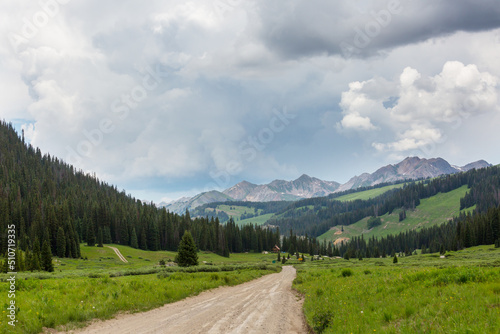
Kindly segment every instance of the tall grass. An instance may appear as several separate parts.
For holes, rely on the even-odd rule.
[[[342,260],[318,261],[304,265],[298,266],[298,274],[293,286],[305,296],[304,311],[309,325],[318,333],[500,333],[500,268],[498,264],[500,257],[500,250],[495,250],[490,247],[481,248],[457,252],[445,259],[428,255],[402,257],[397,265],[392,264],[392,259],[365,259],[364,261]]]
[[[0,333],[40,333],[43,327],[53,328],[64,325],[68,329],[80,326],[93,319],[107,319],[119,312],[124,311],[135,312],[147,310],[191,296],[196,295],[205,290],[227,285],[236,285],[259,277],[280,270],[278,266],[265,266],[242,266],[226,267],[208,266],[215,272],[205,272],[203,267],[198,270],[191,268],[184,268],[177,270],[163,271],[150,275],[112,277],[105,275],[92,278],[86,277],[52,278],[42,280],[34,277],[18,280],[16,296],[17,315],[18,325],[13,329],[4,319],[0,320]],[[7,283],[0,283],[0,304],[6,309],[8,301],[7,294],[8,287]]]

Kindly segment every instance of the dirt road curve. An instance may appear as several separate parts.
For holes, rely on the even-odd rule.
[[[117,248],[109,246],[104,246],[110,248],[116,253],[116,254],[120,259],[123,262],[128,263],[128,259],[127,261],[126,259]]]
[[[122,315],[114,319],[102,322],[97,322],[75,333],[114,333],[132,333],[136,334],[151,333],[166,333],[181,334],[196,333],[211,334],[234,333],[242,334],[246,333],[279,334],[307,333],[301,309],[301,302],[298,297],[290,288],[295,275],[295,268],[288,266],[283,268],[282,272],[265,276],[256,280],[232,287],[224,287],[205,292],[199,295],[143,313]]]

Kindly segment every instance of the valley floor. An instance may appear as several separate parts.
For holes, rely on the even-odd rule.
[[[206,334],[231,333],[308,333],[305,324],[301,309],[302,304],[299,297],[291,289],[292,282],[296,275],[296,270],[291,266],[285,266],[280,273],[268,275],[256,280],[232,287],[224,287],[205,292],[199,295],[146,312],[133,314],[121,315],[114,319],[106,321],[99,321],[75,333],[95,334],[134,333],[202,333]]]

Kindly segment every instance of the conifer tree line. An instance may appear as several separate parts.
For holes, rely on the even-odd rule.
[[[94,175],[89,175],[58,159],[47,154],[43,155],[39,149],[25,143],[24,138],[20,138],[11,124],[3,121],[0,124],[0,254],[4,255],[7,249],[7,226],[14,224],[16,228],[16,237],[18,252],[19,270],[54,270],[49,266],[51,256],[77,258],[81,256],[79,243],[84,242],[89,245],[115,243],[151,251],[162,250],[176,251],[181,238],[187,229],[191,232],[199,250],[212,251],[228,257],[231,252],[239,252],[271,250],[275,244],[280,244],[279,231],[251,225],[239,227],[231,220],[223,225],[216,219],[206,217],[191,219],[189,212],[179,215],[158,208],[152,203],[144,203],[101,181]]]
[[[477,170],[471,170],[467,172],[444,176],[430,180],[424,180],[407,183],[401,188],[391,190],[375,198],[368,200],[359,200],[343,202],[335,200],[331,197],[325,197],[306,199],[291,204],[280,213],[280,218],[271,219],[267,224],[279,227],[283,230],[293,229],[296,234],[316,237],[326,232],[332,227],[350,225],[366,217],[376,217],[392,213],[395,209],[403,212],[399,219],[403,220],[407,211],[413,210],[420,204],[420,200],[434,196],[439,193],[445,193],[467,185],[470,189],[461,202],[462,209],[476,205],[476,211],[483,213],[491,207],[500,205],[500,167],[490,167]]]
[[[395,203],[413,204],[413,198],[407,194],[413,192],[415,203],[419,203],[419,199],[431,196],[439,192],[446,192],[457,188],[463,185],[468,185],[469,189],[464,197],[460,201],[460,210],[476,205],[475,209],[467,214],[463,213],[449,221],[437,226],[426,228],[417,231],[412,230],[379,238],[372,237],[367,240],[362,236],[354,237],[348,242],[335,246],[330,242],[325,247],[324,243],[317,247],[319,255],[340,256],[346,258],[382,257],[389,256],[393,257],[397,254],[411,255],[418,248],[424,253],[454,251],[474,246],[495,244],[496,247],[500,247],[500,167],[490,167],[444,177],[425,183],[417,184],[417,187],[405,187],[400,191],[394,191],[389,195],[384,195],[374,201],[358,201],[359,213],[352,213],[357,218],[366,214],[372,215],[372,221],[375,217],[374,212],[378,209],[381,214],[399,209],[400,220],[404,220],[407,211],[412,209],[404,204],[400,208],[394,207]],[[380,198],[388,200],[388,204],[381,203]],[[373,211],[365,209],[372,204]],[[404,197],[399,197],[401,192]]]
[[[476,170],[424,181],[408,183],[401,189],[395,189],[368,201],[339,202],[328,197],[311,199],[290,204],[282,213],[283,218],[272,221],[268,227],[248,225],[240,227],[231,219],[224,225],[215,217],[198,217],[192,220],[189,212],[179,215],[157,207],[152,203],[144,203],[84,172],[27,144],[15,131],[12,124],[0,120],[0,254],[5,255],[7,248],[7,226],[14,224],[16,228],[18,270],[53,270],[51,256],[81,258],[80,245],[83,242],[91,246],[115,243],[151,251],[162,250],[176,251],[185,231],[190,231],[198,250],[215,252],[226,257],[231,253],[270,251],[276,244],[285,252],[317,254],[335,256],[372,256],[411,251],[418,248],[434,251],[438,248],[455,249],[498,241],[498,207],[500,203],[500,172],[498,167]],[[324,242],[320,243],[314,238],[334,226],[351,224],[369,216],[375,217],[398,210],[411,211],[425,198],[455,189],[467,184],[470,189],[461,202],[462,209],[476,205],[474,214],[467,216],[462,215],[449,223],[416,232],[412,231],[379,239],[353,238],[351,243],[338,246]],[[280,238],[280,231],[291,231]],[[303,207],[305,203],[313,208]]]
[[[416,249],[420,249],[422,253],[432,253],[450,251],[455,251],[474,246],[483,245],[495,245],[495,247],[500,247],[500,206],[496,207],[490,207],[484,214],[476,211],[472,214],[463,214],[446,223],[440,225],[422,229],[418,231],[413,230],[394,235],[378,238],[373,237],[365,240],[363,236],[359,237],[353,237],[350,242],[340,244],[339,247],[333,247],[333,251],[340,256],[351,258],[362,256],[363,257],[384,257],[389,256],[394,257],[395,254],[403,254],[407,256],[411,256]]]
[[[228,214],[223,211],[215,210],[220,205],[228,205],[231,207],[239,206],[244,207],[248,207],[248,211],[241,215],[240,220],[251,218],[261,215],[278,212],[288,207],[293,202],[289,201],[252,202],[248,201],[227,201],[225,202],[218,202],[208,203],[194,208],[191,212],[191,216],[203,216],[207,215],[209,218],[214,217],[214,218],[218,217],[221,223],[228,222],[230,218]]]

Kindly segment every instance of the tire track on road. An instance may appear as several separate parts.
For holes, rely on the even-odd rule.
[[[128,261],[121,253],[117,248],[110,246],[104,246],[110,248],[111,248],[116,254],[120,259],[122,262],[127,263],[128,263]]]
[[[146,312],[134,314],[122,314],[113,319],[105,321],[97,321],[86,328],[79,330],[73,333],[100,334],[131,333],[135,334],[158,333],[207,334],[223,334],[227,333],[242,334],[281,334],[297,334],[308,333],[302,310],[302,300],[292,289],[292,282],[296,275],[295,269],[290,266],[285,266],[280,273],[270,274],[255,280],[232,287],[222,287],[204,292],[197,296],[192,297]]]

